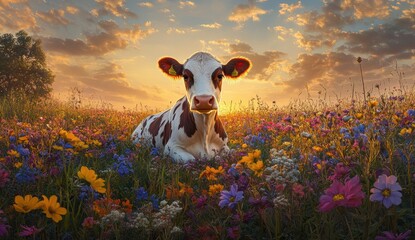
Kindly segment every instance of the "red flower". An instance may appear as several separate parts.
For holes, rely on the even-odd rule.
[[[336,180],[331,184],[329,188],[325,190],[325,194],[320,197],[319,211],[324,212],[328,212],[338,206],[351,207],[357,207],[361,205],[364,197],[364,193],[362,192],[362,188],[359,177],[355,176],[347,181],[343,184]]]

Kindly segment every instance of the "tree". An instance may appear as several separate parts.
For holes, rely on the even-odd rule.
[[[15,37],[11,34],[7,33],[0,36],[0,97],[23,97],[34,100],[44,97],[48,97],[52,89],[51,86],[54,80],[54,76],[49,68],[47,68],[45,55],[42,49],[40,40],[34,39],[23,30],[16,33]]]

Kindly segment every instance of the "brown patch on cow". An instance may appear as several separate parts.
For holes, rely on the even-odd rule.
[[[166,112],[164,112],[158,117],[150,124],[148,129],[149,133],[153,136],[152,143],[154,147],[155,145],[155,138],[158,134],[161,124],[163,117]]]
[[[220,92],[221,91],[222,83],[223,74],[223,70],[221,68],[217,68],[212,74],[212,81],[215,88],[219,88]]]
[[[171,122],[167,122],[164,127],[164,130],[162,134],[161,133],[161,137],[163,137],[162,142],[163,146],[165,146],[169,140],[171,136],[172,132],[171,126]]]
[[[183,76],[185,84],[186,90],[190,89],[193,86],[194,82],[193,74],[190,70],[186,69],[185,69],[183,73]]]
[[[142,137],[145,128],[147,124],[148,118],[146,118],[143,123],[141,131],[141,135]]]
[[[216,133],[220,135],[218,136],[223,139],[221,140],[225,140],[226,137],[227,139],[227,135],[221,121],[218,116],[216,112],[215,119],[215,123],[214,128]]]
[[[182,104],[182,109],[183,111],[181,115],[180,116],[180,122],[178,127],[179,129],[183,127],[184,127],[184,131],[189,138],[195,133],[197,129],[196,128],[195,117],[194,119],[193,113],[190,112],[190,107],[189,103],[186,98],[185,100]]]

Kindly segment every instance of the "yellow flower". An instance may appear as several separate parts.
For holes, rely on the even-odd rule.
[[[216,174],[223,174],[224,172],[224,170],[222,166],[219,166],[218,169],[216,169],[212,167],[206,166],[205,170],[199,175],[199,178],[206,177],[207,180],[212,181],[217,180]]]
[[[40,202],[38,198],[31,195],[27,195],[23,198],[21,195],[17,195],[16,197],[15,195],[15,204],[13,204],[14,208],[17,212],[26,213],[39,208],[42,206],[42,202]]]
[[[312,149],[317,152],[321,152],[323,149],[319,146],[313,146],[313,148]]]
[[[105,185],[105,181],[101,178],[99,178],[91,182],[90,183],[90,184],[93,189],[99,193],[104,193],[106,192]]]
[[[14,164],[15,168],[19,168],[22,167],[23,163],[21,162],[15,162]]]
[[[90,183],[94,182],[97,178],[97,176],[94,170],[91,169],[91,170],[87,167],[86,166],[82,166],[80,170],[77,174],[80,179],[83,179]]]
[[[378,106],[378,101],[374,100],[372,100],[368,102],[369,107],[373,107],[371,108]]]
[[[241,160],[237,163],[243,163],[248,164],[255,161],[255,159],[260,159],[261,155],[261,150],[254,150],[254,152],[252,153],[248,153],[248,155],[247,156],[243,156]]]
[[[29,138],[28,136],[21,136],[23,137],[19,137],[18,140],[19,143],[26,143],[27,145]]]
[[[19,151],[18,153],[16,150],[10,150],[6,152],[8,153],[7,154],[12,157],[16,157],[16,158],[20,157]]]
[[[403,136],[407,134],[411,134],[412,132],[412,128],[402,128],[399,134],[399,135]]]
[[[64,149],[62,146],[54,145],[53,144],[52,148],[59,151],[63,151]]]
[[[209,188],[209,195],[211,196],[215,195],[220,192],[224,189],[224,186],[221,184],[212,184],[214,185],[210,185]]]
[[[360,120],[362,117],[363,119],[363,114],[361,113],[357,113],[356,112],[355,117]]]
[[[291,142],[285,141],[285,143],[284,141],[282,145],[286,147],[287,147],[291,146]]]
[[[242,148],[244,149],[248,147],[248,145],[244,143],[243,145],[242,143]]]
[[[66,215],[67,211],[67,209],[63,207],[61,207],[59,203],[57,201],[57,197],[56,195],[52,195],[49,200],[46,196],[42,195],[43,199],[43,201],[40,201],[43,203],[42,210],[43,208],[43,213],[45,213],[47,218],[50,218],[56,223],[62,220],[62,215]]]
[[[263,161],[261,160],[258,161],[254,163],[254,162],[248,164],[248,167],[255,172],[255,175],[260,176],[262,175],[262,171],[264,167]]]

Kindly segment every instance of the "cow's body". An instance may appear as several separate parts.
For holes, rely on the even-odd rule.
[[[216,154],[222,152],[227,152],[229,149],[227,145],[228,138],[221,121],[218,116],[218,108],[219,104],[222,79],[223,75],[235,78],[248,71],[250,64],[248,60],[241,58],[232,59],[227,65],[223,65],[210,54],[200,52],[195,54],[182,65],[172,58],[164,58],[159,61],[160,68],[167,74],[172,77],[183,77],[184,79],[187,92],[186,96],[177,101],[171,109],[148,117],[142,121],[132,134],[133,142],[143,141],[152,145],[160,150],[166,155],[172,157],[175,162],[186,162],[193,159],[206,157],[211,158]]]

